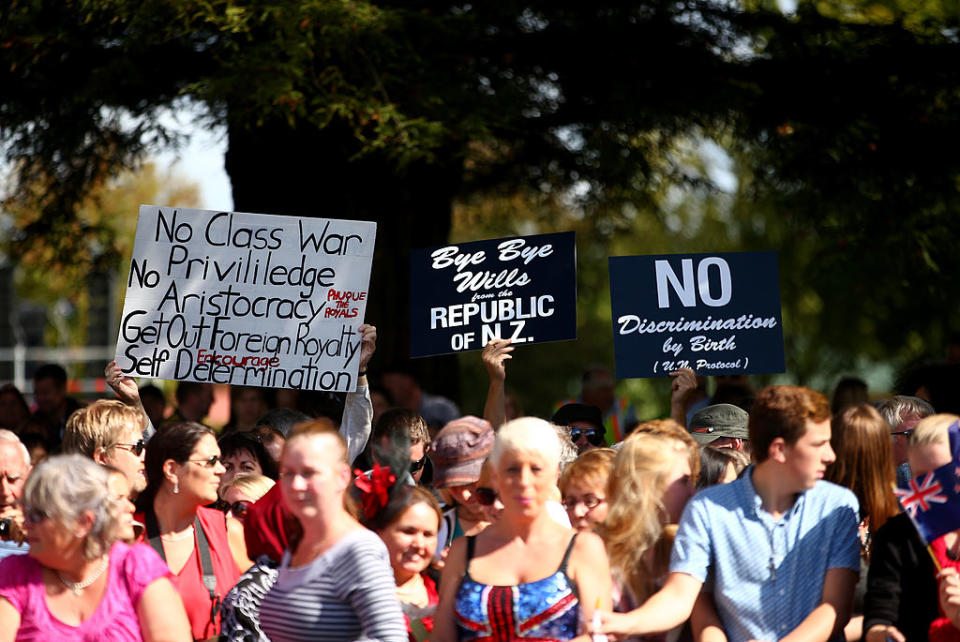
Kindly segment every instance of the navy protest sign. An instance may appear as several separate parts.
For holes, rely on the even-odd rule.
[[[700,375],[759,373],[780,373],[785,371],[782,326],[776,254],[772,252],[746,252],[740,253],[653,255],[609,258],[611,298],[617,376],[621,378],[664,376],[678,368],[691,367]]]
[[[358,329],[364,318],[377,225],[372,222],[184,209],[143,205],[140,209],[115,360],[126,375],[169,379],[295,389],[351,391],[356,389],[361,341]]]
[[[481,241],[414,250],[411,255],[411,357],[417,357],[480,349],[493,338],[510,339],[516,344],[576,339],[576,265],[574,232],[557,233]]]

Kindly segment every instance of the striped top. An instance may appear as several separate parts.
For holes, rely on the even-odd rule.
[[[274,642],[311,641],[380,640],[386,642],[406,642],[408,637],[386,548],[377,535],[364,529],[357,529],[347,534],[330,549],[305,566],[290,569],[290,551],[284,554],[276,582],[263,599],[260,609],[261,629]]]

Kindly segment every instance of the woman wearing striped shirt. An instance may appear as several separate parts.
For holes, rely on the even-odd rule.
[[[310,422],[296,426],[288,436],[281,461],[281,484],[284,502],[302,525],[302,534],[284,555],[277,581],[264,598],[260,609],[261,629],[273,642],[306,641],[378,640],[389,642],[407,642],[407,632],[395,589],[393,574],[385,546],[377,535],[359,525],[345,505],[346,492],[352,480],[344,440],[324,422]]]

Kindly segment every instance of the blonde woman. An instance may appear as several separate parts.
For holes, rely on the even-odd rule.
[[[253,474],[237,475],[220,487],[219,492],[221,496],[222,508],[227,515],[243,521],[249,507],[263,496],[275,485],[275,481],[263,475]]]
[[[497,489],[504,507],[499,519],[475,536],[456,539],[444,567],[440,599],[432,640],[443,641],[460,639],[511,640],[529,638],[563,640],[588,638],[580,635],[582,622],[589,620],[595,608],[609,608],[611,583],[602,542],[594,533],[579,533],[558,523],[548,514],[547,505],[556,492],[556,481],[561,448],[552,424],[529,416],[506,423],[497,434],[490,457]]]
[[[146,421],[144,415],[134,408],[116,400],[99,400],[77,410],[68,418],[63,438],[62,449],[65,454],[77,453],[92,459],[100,464],[114,468],[125,474],[131,487],[131,496],[135,498],[147,485],[145,470],[145,443],[143,437]]]
[[[620,596],[615,608],[620,611],[628,611],[640,605],[658,589],[667,576],[673,532],[667,526],[678,522],[684,507],[694,491],[696,468],[690,463],[700,459],[691,459],[690,444],[663,432],[639,432],[627,438],[617,455],[607,485],[608,512],[601,529]]]

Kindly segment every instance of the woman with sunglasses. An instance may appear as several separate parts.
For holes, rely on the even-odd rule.
[[[242,474],[235,477],[228,482],[221,485],[220,491],[221,497],[221,509],[230,517],[243,521],[249,507],[267,493],[275,484],[274,480],[263,475],[253,474]]]
[[[64,453],[76,453],[84,455],[103,465],[114,468],[126,475],[131,488],[131,497],[135,498],[146,486],[144,455],[145,447],[142,432],[145,426],[144,416],[138,410],[119,401],[111,400],[98,400],[74,412],[67,421],[63,438],[62,449]]]
[[[540,419],[527,417],[507,422],[498,432],[490,456],[496,488],[504,506],[500,519],[475,536],[456,539],[447,558],[440,586],[441,595],[432,639],[439,641],[480,639],[491,640],[511,640],[526,638],[559,640],[586,639],[581,632],[596,608],[609,608],[612,588],[603,542],[594,533],[579,533],[558,523],[548,514],[547,504],[555,494],[561,444],[552,425]]]
[[[109,471],[82,455],[55,456],[38,466],[27,480],[23,492],[27,540],[31,547],[29,555],[14,555],[0,562],[0,637],[1,641],[82,640],[190,640],[189,626],[183,604],[171,582],[169,570],[154,552],[141,545],[127,545],[117,539],[124,536],[124,516],[129,531],[127,487],[119,498],[109,491]]]
[[[165,560],[174,576],[174,581],[186,605],[194,639],[216,638],[220,632],[219,608],[221,599],[236,582],[240,574],[237,560],[246,560],[241,524],[228,518],[222,512],[204,507],[216,501],[219,484],[224,468],[220,460],[220,450],[212,430],[195,422],[180,422],[164,428],[150,440],[146,454],[147,487],[139,497],[138,506],[143,512],[139,519],[146,525],[146,540]],[[233,532],[228,537],[228,526]]]

